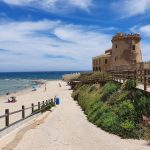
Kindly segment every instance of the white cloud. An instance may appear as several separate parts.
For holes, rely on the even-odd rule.
[[[136,25],[130,28],[131,31],[135,33],[139,33],[146,38],[146,37],[150,37],[150,24],[146,25],[142,25],[144,26]]]
[[[143,40],[141,43],[142,54],[143,56],[143,61],[150,61],[150,51],[149,50],[150,46],[149,42]]]
[[[69,3],[73,5],[81,8],[82,9],[83,9],[87,10],[92,4],[92,0],[69,0]]]
[[[9,4],[16,5],[23,5],[21,4],[25,5],[28,4],[31,0],[2,0],[5,2]]]
[[[150,11],[150,0],[123,0],[125,1],[120,0],[115,2],[112,5],[114,10],[116,10],[120,15],[121,13],[122,17],[129,17],[137,15],[146,13],[149,9]]]
[[[41,20],[43,21],[33,22],[4,22],[0,24],[0,58],[1,62],[0,65],[1,71],[13,71],[13,69],[18,71],[29,70],[66,70],[91,69],[91,58],[96,55],[103,53],[105,49],[111,47],[111,35],[104,34],[102,31],[93,31],[91,27],[86,27],[85,31],[85,26],[81,26],[70,24],[66,24],[60,21]],[[43,57],[45,56],[51,56],[54,58]]]
[[[141,27],[140,27],[139,31],[141,32],[146,36],[150,36],[150,25],[146,25]]]
[[[10,5],[22,6],[26,6],[36,8],[45,10],[45,11],[58,12],[66,11],[67,9],[71,10],[70,7],[73,7],[82,9],[88,11],[90,7],[91,5],[92,7],[92,0],[1,0],[4,2]]]

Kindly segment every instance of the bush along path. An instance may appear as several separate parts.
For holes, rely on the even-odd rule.
[[[143,116],[145,116],[149,117],[150,115],[150,98],[146,97],[142,92],[135,89],[134,86],[134,82],[129,80],[125,83],[121,85],[113,82],[109,82],[102,86],[98,84],[91,85],[79,84],[75,86],[72,96],[74,99],[78,101],[79,105],[80,105],[87,116],[88,120],[104,130],[117,135],[121,136],[122,138],[126,138],[145,139],[150,142],[150,127],[149,125],[144,123],[143,120]]]

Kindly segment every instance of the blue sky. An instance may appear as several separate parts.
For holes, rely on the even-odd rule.
[[[91,70],[91,58],[104,52],[104,50],[111,47],[111,37],[117,32],[140,33],[142,37],[142,46],[143,60],[146,61],[150,60],[150,0],[84,0],[0,0],[0,65],[1,71],[42,71],[65,70]]]

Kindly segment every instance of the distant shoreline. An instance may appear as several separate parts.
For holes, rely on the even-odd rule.
[[[0,94],[0,99],[4,98],[5,99],[15,95],[21,95],[32,91],[33,89],[32,85],[31,87],[24,88],[19,90],[19,89],[13,92],[9,92],[9,95],[6,94],[8,93]],[[45,79],[46,83],[50,81],[60,81],[60,79],[51,79],[53,80],[49,79],[51,80],[46,80]],[[40,83],[35,86],[37,86],[36,89],[37,89],[41,88],[44,84],[40,84]],[[39,80],[40,82],[40,79]]]
[[[25,88],[19,90],[19,89],[13,92],[9,92],[8,90],[9,94],[8,96],[7,93],[1,94],[0,93],[0,98],[8,98],[15,95],[21,95],[28,92],[31,92],[33,88],[31,87],[33,86]],[[41,87],[42,86],[38,86],[41,84],[37,84],[37,88],[36,86],[37,89]]]
[[[0,97],[9,97],[10,95],[14,95],[19,92],[26,91],[28,91],[28,89],[32,90],[32,87],[35,87],[39,85],[38,83],[33,83],[33,81],[45,80],[49,81],[53,81],[62,80],[63,75],[76,73],[78,71],[56,71],[54,72],[51,71],[47,72],[0,72]],[[5,95],[8,93],[9,93],[9,95]]]

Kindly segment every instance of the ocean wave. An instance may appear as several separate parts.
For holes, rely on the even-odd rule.
[[[4,79],[5,81],[9,81],[11,79]]]

